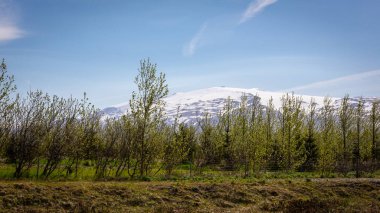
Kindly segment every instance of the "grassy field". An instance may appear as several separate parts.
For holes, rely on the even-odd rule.
[[[234,171],[224,171],[218,168],[208,167],[203,168],[201,173],[192,171],[190,176],[189,165],[184,164],[177,167],[169,178],[163,169],[152,169],[151,175],[142,178],[150,181],[175,180],[173,181],[185,180],[202,181],[200,182],[209,181],[217,181],[252,180],[257,181],[271,179],[283,179],[306,178],[354,178],[356,172],[352,171],[345,174],[334,172],[328,172],[322,173],[318,171],[314,172],[278,171],[279,172],[267,171],[263,171],[257,174],[252,174],[246,178],[244,176],[244,172],[242,169]],[[63,166],[55,171],[52,175],[47,178],[47,180],[56,181],[90,181],[97,180],[95,173],[94,163],[86,161],[81,163],[81,166],[76,177],[74,173],[67,176]],[[0,163],[0,180],[13,180],[14,178],[13,174],[15,170],[14,166],[10,164]],[[46,180],[42,177],[36,179],[37,170],[36,166],[32,166],[29,173],[23,175],[21,179],[28,180]],[[362,172],[360,177],[369,178],[380,178],[380,170],[373,172]],[[121,176],[116,179],[120,180],[131,180],[126,171]],[[104,179],[113,180],[114,178],[115,169],[110,171],[109,176]],[[134,179],[139,179],[138,174],[137,174]]]
[[[169,179],[163,171],[151,176],[138,179],[130,179],[126,174],[119,178],[94,179],[95,169],[91,166],[83,166],[76,177],[72,176],[66,176],[62,173],[57,173],[47,179],[41,178],[36,179],[36,168],[32,168],[30,173],[15,181],[12,175],[14,171],[13,166],[6,164],[0,164],[0,212],[380,212],[380,171],[362,174],[363,178],[355,179],[353,172],[344,175],[337,173],[303,172],[263,172],[257,175],[243,178],[243,171],[230,172],[206,168],[200,174],[194,173],[190,176],[186,165],[178,167]]]
[[[61,181],[4,181],[0,181],[0,208],[2,212],[274,212],[380,212],[380,179],[375,178],[371,179],[367,178],[357,179],[346,178],[322,179],[318,178],[314,179],[273,179],[269,180],[213,181],[150,181],[146,182],[138,181],[73,181],[69,182]]]

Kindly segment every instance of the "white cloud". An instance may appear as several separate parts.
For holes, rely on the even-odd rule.
[[[184,46],[183,50],[183,54],[186,56],[192,56],[195,52],[199,45],[201,40],[204,33],[207,28],[207,24],[205,22],[198,31],[190,41]]]
[[[268,6],[278,1],[276,0],[256,0],[250,3],[250,4],[243,14],[242,14],[239,24],[241,24],[247,21],[253,17]]]
[[[292,88],[283,91],[291,91],[303,93],[307,94],[324,95],[332,95],[341,96],[348,93],[348,94],[356,96],[364,95],[365,96],[380,96],[380,87],[378,82],[380,82],[380,70],[376,70],[372,71],[364,72],[356,74],[349,75],[337,78],[313,83]]]
[[[19,38],[25,35],[24,31],[19,28],[16,23],[17,17],[17,12],[13,6],[12,1],[8,0],[0,0],[0,42],[12,40]]]
[[[3,41],[13,40],[22,37],[24,34],[25,33],[21,30],[15,25],[6,23],[7,24],[0,23],[0,42]]]

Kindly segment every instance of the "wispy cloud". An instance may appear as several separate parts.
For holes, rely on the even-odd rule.
[[[217,31],[219,32],[223,30],[225,34],[227,28],[231,28],[232,29],[229,25],[226,29],[226,26],[222,25],[224,29],[220,29],[220,23],[225,23],[218,20],[218,22],[216,23],[211,24],[211,31],[209,28],[207,23],[204,23],[197,32],[188,43],[185,44],[182,51],[184,56],[190,56],[194,55],[199,46],[204,42],[205,32],[207,29],[208,35],[207,37],[210,37],[210,33]],[[279,0],[254,0],[254,1],[250,3],[250,4],[242,15],[240,20],[237,24],[241,24],[247,21],[253,17],[268,6],[278,1]],[[236,26],[234,21],[234,26]],[[219,27],[215,27],[215,26],[219,26]],[[218,35],[219,37],[220,39],[220,35]],[[210,41],[206,42],[209,43]]]
[[[380,91],[380,87],[378,83],[380,79],[380,70],[373,70],[375,71],[370,71],[341,77],[317,82],[283,90],[287,92],[291,91],[303,93],[317,94],[328,95],[338,95],[340,96],[348,93],[352,95],[374,95],[378,96]]]
[[[12,1],[6,0],[0,0],[0,12],[1,10],[0,17],[0,42],[2,42],[12,40],[23,37],[25,34],[25,32],[19,28],[16,22],[17,17],[16,12],[12,6]]]
[[[199,45],[203,35],[207,28],[207,23],[204,23],[198,31],[188,43],[184,46],[183,50],[183,54],[186,56],[192,56],[195,52]]]
[[[247,21],[256,15],[270,5],[278,1],[276,0],[256,0],[250,3],[250,4],[242,15],[240,20],[239,23],[240,24],[241,24]]]
[[[321,88],[332,85],[335,85],[341,83],[353,82],[364,79],[376,76],[380,76],[380,70],[376,70],[374,71],[370,71],[357,74],[350,75],[337,78],[313,83],[301,86],[288,89],[288,91],[294,91],[310,89]]]
[[[0,23],[0,42],[3,41],[7,41],[17,39],[17,38],[21,38],[24,34],[25,33],[21,30],[15,25],[7,23]]]

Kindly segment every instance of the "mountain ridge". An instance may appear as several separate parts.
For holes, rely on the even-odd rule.
[[[240,103],[240,97],[244,94],[250,99],[254,97],[259,97],[262,105],[267,107],[270,98],[273,98],[273,103],[275,108],[278,109],[281,107],[281,99],[287,92],[274,92],[262,90],[255,88],[247,89],[243,88],[223,87],[211,87],[209,88],[199,89],[186,92],[178,92],[163,99],[166,103],[165,108],[166,115],[169,121],[172,121],[176,115],[179,107],[180,121],[187,123],[195,123],[206,111],[212,116],[216,116],[222,109],[229,96],[235,107]],[[127,113],[129,109],[129,103],[127,102],[102,109],[103,118],[113,117],[117,118]],[[320,96],[314,96],[298,94],[293,94],[297,97],[302,97],[302,105],[306,108],[312,99],[317,103],[317,108],[320,108],[323,104],[324,97]],[[335,107],[338,107],[341,99],[342,98],[332,97],[331,98]],[[379,99],[375,97],[366,97],[362,99],[367,101],[366,107],[369,107],[368,102]],[[354,104],[358,101],[359,97],[354,97],[349,100]]]

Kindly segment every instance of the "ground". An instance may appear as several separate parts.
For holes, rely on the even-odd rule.
[[[334,179],[283,179],[252,181],[232,181],[210,182],[178,181],[153,181],[149,182],[135,181],[75,181],[71,182],[25,181],[0,181],[0,206],[1,212],[380,212],[380,179],[349,179],[336,178]]]

